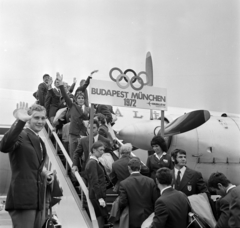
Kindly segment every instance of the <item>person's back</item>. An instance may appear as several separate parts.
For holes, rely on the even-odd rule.
[[[124,180],[125,179],[130,176],[130,174],[128,168],[128,163],[130,159],[130,155],[123,155],[122,157],[113,163],[112,168],[112,169],[116,176],[118,181],[120,182]]]
[[[151,178],[144,176],[139,173],[140,169],[140,160],[137,158],[132,158],[129,162],[129,167],[133,167],[133,170],[130,168],[131,175],[120,183],[119,191],[120,193],[119,202],[120,210],[123,210],[127,206],[129,206],[129,227],[140,227],[143,222],[154,210],[154,205],[157,198],[158,194],[155,183]],[[134,171],[134,161],[139,167],[138,171]]]
[[[171,184],[172,182],[172,174],[169,168],[164,167],[157,170],[156,175],[156,182],[161,192],[161,195],[155,203],[154,216],[152,223],[150,228],[186,228],[188,224],[188,214],[191,210],[187,196],[183,193],[172,188]]]
[[[164,228],[185,228],[187,227],[188,219],[189,205],[188,207],[187,197],[182,193],[174,189],[170,188],[164,191],[161,197],[156,201],[155,214],[158,215],[158,213],[163,213],[161,212],[165,210],[166,216],[166,220],[162,220],[160,221],[162,222],[164,221],[164,225],[161,223],[155,225],[155,221],[153,219],[153,228],[163,227]]]

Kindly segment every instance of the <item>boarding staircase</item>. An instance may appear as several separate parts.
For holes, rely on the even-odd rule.
[[[46,145],[51,146],[49,157],[53,155],[58,162],[58,166],[61,168],[61,172],[64,173],[65,179],[66,179],[79,208],[83,215],[89,227],[93,227],[94,228],[98,226],[95,213],[92,205],[90,200],[88,196],[88,190],[86,186],[84,181],[77,171],[75,174],[74,182],[72,182],[72,176],[71,172],[72,162],[67,152],[61,142],[57,134],[49,121],[47,119],[47,127],[41,132],[42,134],[41,136],[44,140]],[[108,189],[106,196],[106,202],[109,214],[113,203],[118,195],[112,189]],[[112,224],[106,224],[105,227],[112,227]],[[51,163],[49,168],[51,171]],[[54,141],[54,143],[51,142]]]
[[[77,171],[75,174],[75,180],[73,184],[71,174],[72,161],[69,156],[67,152],[61,142],[57,134],[48,119],[46,126],[40,133],[40,135],[44,142],[45,143],[48,155],[48,161],[46,161],[46,168],[51,171],[55,172],[60,185],[63,191],[63,195],[60,202],[53,207],[53,214],[56,214],[63,228],[99,228],[93,206],[89,198],[89,193],[84,181]],[[110,213],[112,205],[114,201],[118,195],[111,189],[108,189],[106,197],[107,208]],[[0,228],[2,228],[1,223],[1,216],[9,216],[6,212],[4,215],[0,215]],[[10,228],[10,218],[6,217],[9,221],[9,226],[4,226],[4,228]],[[6,132],[6,128],[2,133],[0,128],[0,134],[1,136]],[[7,158],[7,154],[1,154],[1,156],[5,156],[5,160]],[[108,224],[104,227],[111,227],[111,224]],[[132,156],[136,156],[133,153]],[[8,169],[10,170],[10,166]]]

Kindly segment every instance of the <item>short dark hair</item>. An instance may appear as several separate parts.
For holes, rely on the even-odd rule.
[[[91,148],[91,152],[93,153],[93,149],[98,149],[98,148],[103,146],[104,148],[104,144],[100,141],[98,141],[94,143],[93,144]]]
[[[96,128],[99,128],[99,122],[95,119],[93,119],[93,126],[94,124],[98,127]],[[89,121],[87,126],[90,126],[90,121]]]
[[[212,173],[208,181],[208,187],[210,188],[214,188],[218,189],[218,183],[220,183],[225,187],[226,187],[231,183],[223,173],[217,172],[216,173]]]
[[[167,145],[164,139],[164,138],[159,135],[155,136],[154,136],[151,141],[151,146],[155,145],[159,145],[163,152],[167,152]]]
[[[106,116],[101,113],[97,113],[96,115],[95,113],[95,117],[97,117],[99,122],[102,124],[105,124],[106,122]]]
[[[174,160],[175,164],[177,164],[177,160],[176,159],[178,154],[182,154],[186,155],[186,151],[185,151],[181,149],[174,149],[176,150],[172,151],[171,155]]]
[[[137,157],[133,157],[135,158],[131,158],[128,163],[128,165],[131,169],[133,171],[140,171],[141,167],[141,162],[139,158]]]
[[[43,80],[45,77],[51,77],[47,74],[44,74],[43,76]]]
[[[158,169],[156,173],[156,178],[160,184],[165,185],[171,185],[172,181],[172,174],[170,169],[165,167]]]

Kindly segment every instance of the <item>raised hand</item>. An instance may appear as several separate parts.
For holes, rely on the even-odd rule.
[[[18,103],[16,108],[13,113],[13,115],[16,119],[23,120],[21,121],[26,122],[32,118],[32,115],[29,115],[28,112],[29,111],[28,107],[28,103],[23,102],[19,102],[21,103]]]
[[[75,83],[76,85],[77,81],[76,76],[75,78],[74,76],[73,83]]]

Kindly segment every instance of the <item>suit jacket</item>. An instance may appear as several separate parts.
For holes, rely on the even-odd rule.
[[[48,90],[48,87],[46,83],[44,82],[43,82],[39,84],[38,88],[37,97],[38,97],[39,103],[41,106],[45,106],[45,98],[47,94]]]
[[[123,155],[123,156],[112,164],[112,172],[110,175],[111,180],[114,185],[119,183],[129,177],[130,175],[128,168],[128,163],[131,158],[129,155]],[[142,165],[141,170],[141,174],[146,175],[150,174],[149,173],[149,171],[148,167]]]
[[[188,196],[195,194],[204,193],[208,193],[208,190],[205,182],[204,181],[201,173],[191,169],[190,170],[187,166],[184,174],[180,183],[180,186],[178,190],[183,192]],[[174,168],[172,172],[173,176],[173,182],[172,184],[174,188],[175,186],[175,175]]]
[[[103,105],[99,104],[96,109],[96,114],[99,113],[101,113],[106,116],[107,123],[111,123],[112,121],[112,114],[116,114],[113,112],[113,110],[112,106],[108,105]]]
[[[74,152],[73,157],[73,166],[77,166],[82,168],[82,170],[85,170],[85,167],[89,157],[89,136],[87,136],[85,137],[80,139],[76,149]],[[100,135],[99,134],[98,141],[101,141],[105,146],[105,148],[111,148],[111,145],[109,140]],[[83,161],[82,165],[80,165],[80,159],[84,160]]]
[[[163,152],[163,154],[159,161],[155,154],[149,156],[146,164],[149,169],[151,177],[155,182],[155,178],[156,172],[159,168],[166,167],[170,169],[173,169],[173,166],[171,158],[166,152]]]
[[[190,209],[187,198],[185,195],[171,187],[163,191],[162,195],[158,199],[155,204],[155,214],[153,220],[153,221],[150,227],[155,228],[186,228],[188,223],[188,212],[190,212]]]
[[[82,135],[86,135],[86,132],[87,130],[83,122],[83,120],[88,120],[89,110],[90,109],[86,108],[85,111],[71,100],[67,94],[63,86],[64,85],[59,86],[59,87],[63,97],[69,109],[69,112],[71,116],[70,126],[69,130],[69,134],[70,134],[78,136],[81,134]]]
[[[48,92],[45,99],[45,109],[46,107],[48,117],[54,117],[58,109],[61,102],[61,93],[55,88],[48,90]]]
[[[230,194],[231,194],[231,198],[229,210],[230,210],[230,216],[228,224],[230,228],[240,227],[240,186],[236,186],[238,187],[233,188]]]
[[[104,168],[95,160],[90,158],[87,163],[86,166],[86,177],[88,184],[89,194],[89,198],[92,199],[98,199],[102,198],[105,199],[106,197],[106,182]]]
[[[231,191],[234,189],[230,189],[228,193],[223,197],[217,201],[216,205],[218,218],[216,226],[216,228],[229,228],[228,221],[230,217],[229,204],[230,206],[231,196]]]
[[[143,222],[154,210],[154,205],[157,198],[158,194],[155,183],[151,178],[144,176],[139,173],[134,173],[120,183],[120,189],[119,206],[121,211],[127,206],[129,206],[129,225],[132,227],[140,227]]]
[[[18,119],[12,126],[9,131],[5,134],[1,142],[0,147],[0,151],[4,152],[9,154],[10,166],[11,164],[12,177],[10,186],[7,197],[6,206],[6,210],[42,210],[43,208],[46,175],[44,176],[42,172],[46,157],[46,149],[44,144],[41,139],[41,145],[38,137],[29,129],[23,129],[26,123]]]

